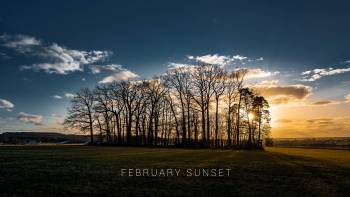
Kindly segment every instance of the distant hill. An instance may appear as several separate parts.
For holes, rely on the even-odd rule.
[[[285,146],[289,147],[293,146],[312,147],[337,147],[350,148],[350,137],[322,137],[318,138],[274,138],[273,141],[273,145],[276,146]]]
[[[67,144],[74,143],[85,143],[89,141],[89,137],[84,135],[67,134],[48,132],[7,132],[0,134],[0,144],[29,144],[50,143],[60,143],[64,144],[69,143]]]

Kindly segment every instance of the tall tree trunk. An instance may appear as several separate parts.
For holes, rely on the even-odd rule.
[[[140,144],[139,135],[139,130],[140,126],[139,119],[139,115],[137,115],[135,125],[136,123],[135,127],[135,131],[136,145],[139,145]]]
[[[181,108],[182,114],[182,144],[185,145],[186,143],[186,131],[187,133],[186,128],[186,119],[184,105],[182,101],[181,100],[182,110]]]
[[[127,145],[131,145],[131,138],[132,122],[132,116],[131,107],[129,107],[128,112],[127,127],[127,134],[126,132],[127,136]]]
[[[218,114],[218,110],[219,98],[220,97],[216,96],[216,104],[215,119],[215,147],[218,147],[218,136],[219,126],[218,117],[219,119]]]
[[[250,147],[252,144],[252,128],[251,121],[249,117],[249,112],[250,114],[248,107],[247,108],[248,104],[246,97],[245,100],[245,107],[246,105],[245,110],[247,115],[248,125],[248,143]]]
[[[117,135],[117,144],[121,144],[121,130],[120,125],[119,114],[116,112],[114,112],[114,114],[116,121]]]
[[[102,142],[103,144],[103,136],[102,129],[103,131],[102,126],[100,122],[99,118],[96,118],[97,120],[100,132],[99,136],[100,140],[99,138],[101,144]]]
[[[94,143],[93,140],[93,127],[92,116],[89,108],[89,119],[90,133],[90,143],[93,144]]]
[[[194,142],[197,147],[198,143],[198,116],[195,117],[195,115],[193,112],[193,116],[194,130],[194,139],[195,137]]]
[[[149,119],[149,123],[148,136],[148,144],[151,145],[153,144],[153,119],[154,113],[153,115],[154,111],[154,105],[153,107],[152,105]]]
[[[187,126],[188,136],[187,134],[188,139],[187,141],[189,145],[191,142],[191,123],[190,118],[191,120],[190,111],[190,102],[191,101],[187,100]]]
[[[108,111],[105,111],[104,114],[105,121],[106,127],[107,141],[110,145],[111,142],[111,138],[110,127],[109,122]]]
[[[239,146],[240,144],[240,115],[241,101],[242,97],[240,93],[239,98],[238,107],[237,111],[236,128],[236,145]]]
[[[204,103],[201,107],[202,124],[202,145],[205,146],[207,145],[206,138],[206,125],[205,118],[205,114]]]
[[[208,146],[211,146],[211,138],[210,140],[211,136],[210,138],[211,133],[210,124],[210,116],[209,111],[210,113],[209,106],[209,101],[207,102],[206,111],[206,119],[207,123],[206,121],[207,125],[207,138]]]
[[[261,141],[260,143],[261,137],[261,113],[259,108],[259,115],[258,130],[258,142],[259,144],[257,145],[261,146]]]
[[[154,125],[155,123],[154,128],[155,128],[154,131],[154,145],[157,146],[158,144],[158,133],[159,117],[159,112],[157,108],[157,111],[155,115],[155,118]]]
[[[146,145],[147,141],[146,140],[146,117],[143,117],[142,124],[142,140],[141,144]]]
[[[227,123],[227,135],[228,143],[227,141],[228,146],[231,146],[231,108],[230,103],[228,108]]]
[[[246,115],[249,117],[247,117],[248,123],[248,143],[250,147],[252,144],[252,131],[251,122],[249,116],[250,115]]]

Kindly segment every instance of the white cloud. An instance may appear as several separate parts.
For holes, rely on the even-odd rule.
[[[220,56],[216,54],[212,55],[208,54],[210,55],[199,56],[198,55],[195,59],[200,62],[211,64],[224,65],[230,62],[231,59],[229,57],[225,56]]]
[[[13,109],[15,105],[9,101],[4,99],[0,99],[0,109],[6,109],[7,111],[11,111],[12,109],[12,107]]]
[[[188,55],[187,54],[187,58],[191,60],[194,59],[194,56]]]
[[[345,73],[350,71],[350,68],[340,68],[336,69],[330,68],[321,68],[323,69],[318,68],[316,69],[315,69],[303,72],[301,75],[303,75],[302,81],[308,81],[310,82],[318,80],[325,76],[329,76],[339,74]]]
[[[197,56],[195,57],[190,55],[186,57],[191,60],[196,60],[197,62],[201,62],[209,64],[220,65],[226,65],[237,60],[241,61],[247,59],[247,57],[239,55],[229,56],[224,56],[216,54],[213,55],[210,54],[202,56]]]
[[[107,74],[109,75],[105,77],[98,83],[110,83],[114,81],[125,81],[130,79],[134,79],[139,77],[140,76],[125,68],[123,68],[123,66],[119,64],[111,64],[107,65],[92,65],[89,67],[93,75],[94,74]]]
[[[235,55],[234,57],[233,55],[231,59],[236,60],[242,60],[247,59],[247,57],[239,55]]]
[[[72,98],[76,95],[75,94],[69,93],[66,92],[63,96],[57,95],[53,95],[52,98],[59,99],[63,99],[64,97],[67,98]]]
[[[42,70],[48,73],[65,74],[76,71],[82,71],[85,64],[86,65],[91,64],[102,61],[109,57],[112,53],[109,51],[101,51],[95,50],[89,51],[69,49],[63,46],[61,46],[55,43],[49,44],[44,44],[39,40],[33,37],[22,35],[18,35],[12,36],[5,34],[0,37],[0,40],[4,43],[3,46],[14,49],[16,51],[28,56],[38,57],[45,62],[28,65],[23,65],[20,69],[27,69]]]
[[[75,94],[69,93],[65,93],[65,97],[68,98],[72,98],[76,95]]]
[[[43,120],[43,116],[39,115],[32,114],[28,114],[23,112],[20,112],[17,117],[17,119],[23,122],[28,123],[32,123],[36,125],[41,125],[41,124]]]
[[[110,83],[114,81],[125,81],[131,79],[137,78],[140,77],[136,74],[128,70],[125,69],[119,72],[113,73],[113,74],[106,77],[102,79],[99,83]]]
[[[57,99],[62,99],[64,97],[57,95],[53,95],[52,98]]]

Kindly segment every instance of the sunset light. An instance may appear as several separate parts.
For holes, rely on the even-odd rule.
[[[350,90],[350,0],[330,1],[282,0],[102,0],[50,0],[1,0],[0,8],[0,196],[198,196],[202,197],[211,196],[350,196]]]

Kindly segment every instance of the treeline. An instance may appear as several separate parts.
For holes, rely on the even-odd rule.
[[[244,80],[247,73],[247,69],[239,69],[232,71],[227,71],[221,67],[212,65],[195,65],[191,66],[181,66],[169,68],[167,72],[150,80],[128,81],[120,81],[107,84],[99,84],[92,90],[86,88],[79,91],[71,101],[71,105],[64,123],[67,127],[79,129],[83,132],[89,132],[92,143],[123,145],[176,146],[223,147],[262,147],[262,141],[269,131],[269,106],[266,100],[252,89],[244,86]]]

